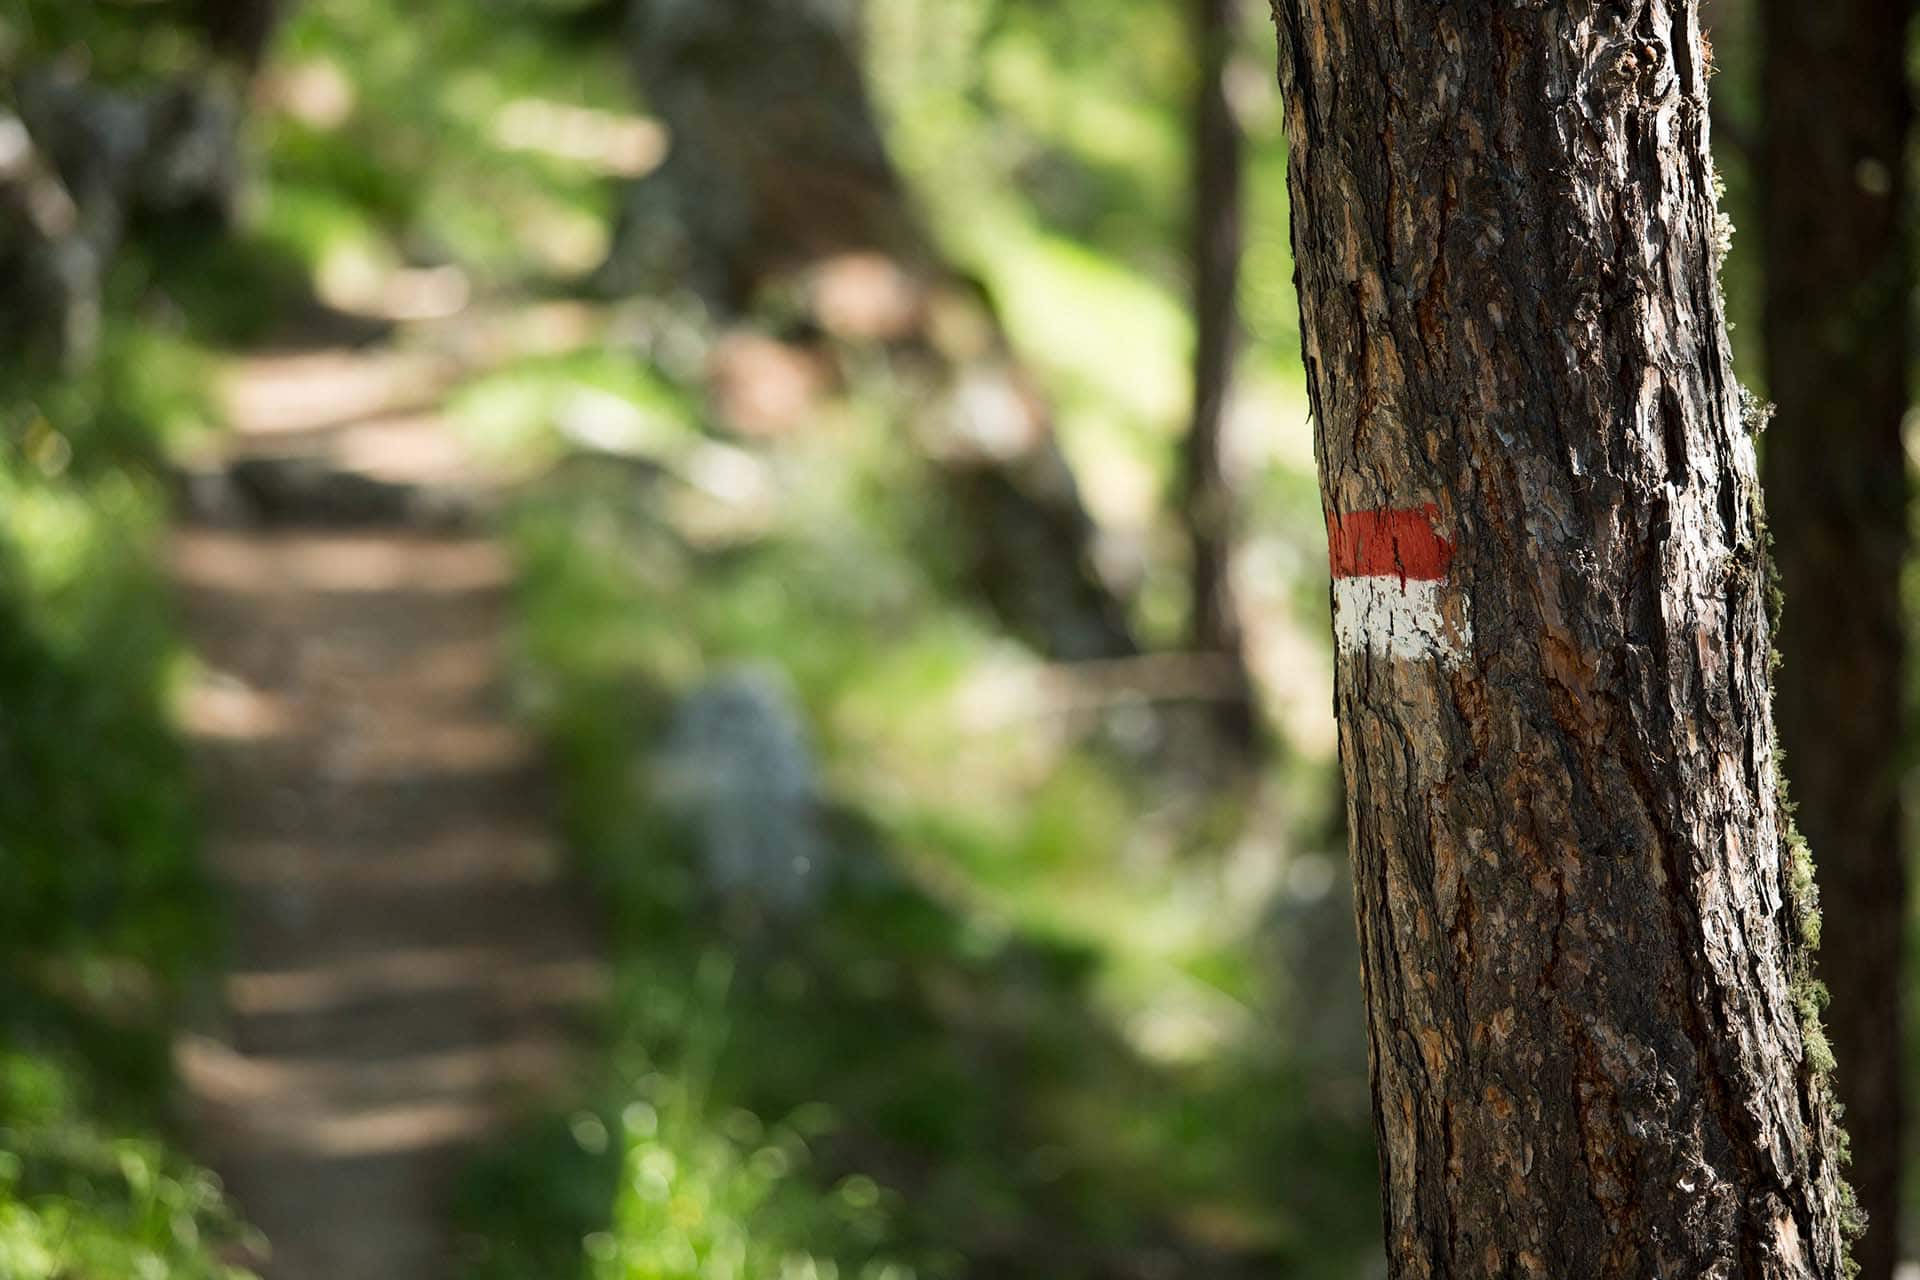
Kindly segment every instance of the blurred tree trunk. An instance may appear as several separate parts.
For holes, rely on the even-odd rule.
[[[1695,0],[1508,4],[1283,1],[1277,5],[1304,347],[1336,577],[1337,688],[1391,1272],[1398,1277],[1842,1277],[1848,1211],[1810,974],[1811,887],[1781,810],[1770,705],[1769,583],[1754,446],[1730,364],[1717,267],[1724,234],[1707,147],[1706,65]]]
[[[1851,1179],[1868,1215],[1868,1233],[1855,1250],[1865,1280],[1890,1280],[1898,1257],[1902,1127],[1902,962],[1908,891],[1899,789],[1906,682],[1900,579],[1908,547],[1908,467],[1900,429],[1909,400],[1908,315],[1915,280],[1907,244],[1907,149],[1911,112],[1906,60],[1911,0],[1764,0],[1765,332],[1769,394],[1779,409],[1763,446],[1772,529],[1785,596],[1781,626],[1780,728],[1798,825],[1816,856],[1828,918],[1821,969],[1833,995],[1827,1021],[1838,1065],[1837,1090],[1852,1139]]]
[[[250,73],[256,72],[263,63],[273,35],[282,15],[283,7],[279,0],[199,0],[199,23],[214,51],[229,58]]]
[[[635,71],[656,112],[671,130],[674,145],[664,166],[629,189],[607,275],[626,287],[690,286],[722,308],[741,308],[768,277],[838,254],[871,250],[921,266],[938,260],[882,140],[857,54],[857,26],[851,6],[831,0],[631,0],[628,45]]]
[[[1219,704],[1218,722],[1230,741],[1251,748],[1258,732],[1253,686],[1247,670],[1241,621],[1232,581],[1235,498],[1223,463],[1223,434],[1238,337],[1238,289],[1242,250],[1243,137],[1228,94],[1227,76],[1234,43],[1236,0],[1193,0],[1199,64],[1194,114],[1193,297],[1196,338],[1193,415],[1185,443],[1182,506],[1190,548],[1192,584],[1191,642],[1196,652],[1218,656],[1227,663],[1240,694]]]
[[[1055,439],[1046,406],[1014,354],[986,291],[951,270],[920,221],[882,137],[860,65],[857,5],[840,0],[632,0],[628,41],[638,78],[674,139],[665,165],[630,188],[601,282],[612,290],[692,288],[722,315],[741,310],[771,281],[800,279],[809,269],[863,257],[883,259],[904,274],[913,297],[899,322],[872,336],[893,345],[907,370],[931,371],[928,418],[942,443],[935,449],[974,585],[1009,626],[1055,659],[1123,658],[1136,652],[1127,610],[1096,564],[1096,529]]]

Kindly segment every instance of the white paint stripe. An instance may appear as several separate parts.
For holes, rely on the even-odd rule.
[[[1413,660],[1436,659],[1449,668],[1464,661],[1472,640],[1470,623],[1463,618],[1457,625],[1449,623],[1442,608],[1442,582],[1385,575],[1334,578],[1335,627],[1336,641],[1341,651]]]

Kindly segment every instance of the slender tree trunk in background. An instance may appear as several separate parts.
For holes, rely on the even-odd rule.
[[[1899,429],[1908,404],[1908,312],[1914,281],[1906,240],[1906,150],[1911,114],[1906,62],[1911,0],[1764,0],[1763,154],[1768,392],[1779,408],[1763,449],[1776,558],[1785,594],[1780,637],[1779,721],[1798,826],[1815,854],[1828,918],[1821,969],[1834,998],[1826,1019],[1838,1065],[1836,1086],[1852,1141],[1851,1180],[1868,1215],[1868,1232],[1855,1251],[1865,1280],[1889,1280],[1898,1257],[1902,1118],[1902,956],[1908,894],[1898,779],[1905,700],[1905,640],[1899,585],[1908,542],[1908,466]]]
[[[1708,149],[1705,57],[1694,0],[1533,0],[1517,3],[1278,0],[1303,339],[1336,576],[1337,685],[1389,1252],[1395,1277],[1823,1277],[1843,1275],[1847,1207],[1810,989],[1810,888],[1783,826],[1770,713],[1768,579],[1755,451],[1729,361],[1715,246],[1723,237]]]
[[[1219,724],[1231,741],[1250,748],[1259,733],[1252,684],[1246,666],[1241,622],[1231,576],[1236,525],[1234,495],[1224,468],[1222,437],[1238,339],[1238,289],[1242,247],[1243,136],[1228,95],[1226,77],[1234,43],[1236,0],[1194,0],[1199,67],[1195,105],[1193,242],[1195,342],[1193,417],[1185,443],[1182,507],[1189,535],[1192,581],[1191,642],[1196,652],[1220,656],[1229,663],[1242,695],[1219,704]]]

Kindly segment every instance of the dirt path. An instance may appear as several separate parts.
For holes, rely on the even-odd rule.
[[[582,905],[564,878],[537,759],[505,706],[502,629],[509,568],[501,547],[478,533],[424,530],[412,516],[445,509],[441,494],[470,489],[475,473],[432,408],[444,372],[430,360],[336,351],[244,361],[227,394],[235,454],[273,459],[232,473],[299,478],[200,503],[218,522],[182,524],[173,541],[173,570],[202,672],[187,703],[207,797],[211,870],[227,892],[233,937],[219,1029],[183,1038],[178,1053],[204,1155],[225,1175],[243,1211],[272,1241],[269,1280],[439,1280],[450,1272],[443,1202],[460,1156],[537,1093],[560,1087],[569,1071],[569,1043],[606,985]]]

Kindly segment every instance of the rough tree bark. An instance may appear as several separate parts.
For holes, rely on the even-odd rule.
[[[1780,729],[1799,827],[1818,857],[1824,901],[1839,926],[1827,934],[1821,970],[1834,996],[1826,1019],[1838,1064],[1836,1085],[1852,1140],[1851,1178],[1869,1222],[1854,1253],[1866,1280],[1890,1280],[1897,1260],[1902,1129],[1902,954],[1908,896],[1898,779],[1906,684],[1904,627],[1899,587],[1908,541],[1908,467],[1900,430],[1908,402],[1908,307],[1915,280],[1906,241],[1906,148],[1912,112],[1905,64],[1912,0],[1766,0],[1761,6],[1764,40],[1765,335],[1768,394],[1780,407],[1762,451],[1777,562],[1785,593],[1779,640],[1784,665],[1778,702]]]
[[[1226,663],[1239,694],[1218,704],[1217,722],[1228,739],[1250,748],[1259,734],[1253,689],[1246,665],[1241,621],[1232,581],[1232,557],[1236,530],[1234,493],[1223,463],[1223,430],[1238,338],[1238,290],[1242,250],[1243,136],[1228,94],[1226,78],[1234,44],[1236,0],[1194,0],[1195,43],[1199,53],[1194,116],[1193,307],[1196,330],[1193,414],[1184,446],[1182,506],[1190,547],[1192,592],[1190,641],[1196,652],[1217,656]]]
[[[1336,577],[1337,682],[1389,1255],[1399,1277],[1841,1277],[1848,1217],[1807,958],[1816,925],[1803,853],[1789,845],[1778,796],[1770,699],[1769,580],[1753,438],[1731,370],[1717,267],[1725,235],[1709,156],[1705,55],[1694,0],[1277,1],[1304,347]]]
[[[939,460],[974,583],[1003,620],[1053,658],[1075,660],[1125,657],[1137,652],[1124,604],[1096,567],[1096,534],[1048,417],[982,289],[951,270],[921,222],[886,147],[861,69],[856,3],[843,0],[631,0],[629,44],[638,79],[674,139],[665,165],[630,188],[601,284],[614,291],[690,287],[722,315],[745,307],[766,284],[859,254],[887,260],[905,274],[914,295],[905,321],[887,336],[939,409]],[[937,317],[960,314],[970,335],[955,345],[935,333]]]

